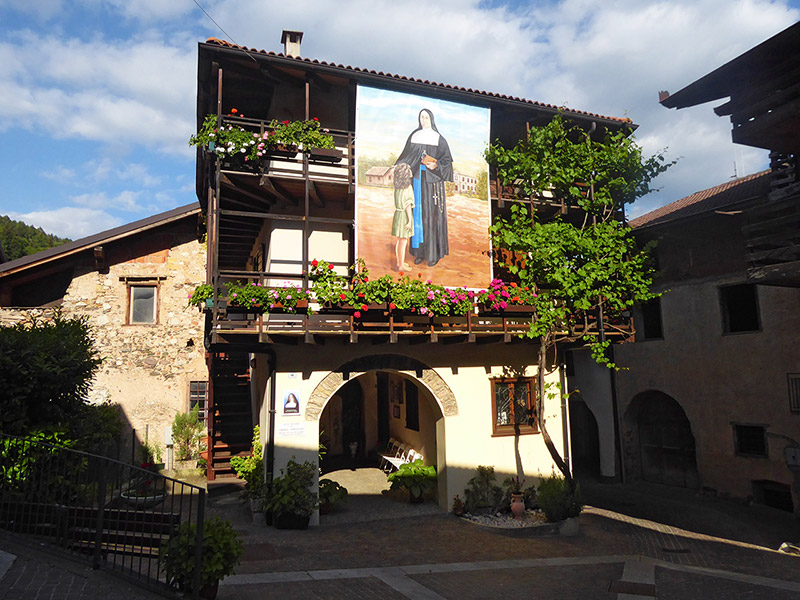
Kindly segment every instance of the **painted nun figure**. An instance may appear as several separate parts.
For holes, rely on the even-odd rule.
[[[413,207],[414,231],[411,241],[410,254],[415,257],[414,264],[420,264],[425,261],[431,267],[435,266],[441,258],[449,254],[445,185],[445,181],[453,181],[452,156],[447,141],[437,130],[432,112],[428,109],[422,109],[418,116],[418,128],[411,133],[396,164],[405,163],[410,166],[413,176],[414,209]]]

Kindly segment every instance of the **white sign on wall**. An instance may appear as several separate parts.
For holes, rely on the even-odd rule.
[[[304,437],[305,433],[305,424],[302,422],[290,422],[288,423],[278,423],[276,426],[276,438],[285,438]]]

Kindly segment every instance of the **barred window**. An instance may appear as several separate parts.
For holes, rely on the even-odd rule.
[[[206,422],[207,412],[208,386],[208,381],[191,381],[189,389],[189,410],[193,410],[195,406],[199,406],[198,415],[200,422]]]
[[[507,435],[537,433],[534,417],[535,399],[531,378],[520,378],[516,379],[492,379],[492,399],[493,435]]]

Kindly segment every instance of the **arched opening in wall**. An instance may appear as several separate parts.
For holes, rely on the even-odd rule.
[[[321,413],[319,421],[320,439],[325,448],[320,464],[323,475],[335,475],[343,470],[378,469],[382,465],[381,453],[386,450],[390,438],[402,444],[422,457],[425,464],[437,466],[440,459],[438,449],[444,447],[444,428],[439,425],[444,416],[438,403],[426,386],[412,377],[399,372],[378,370],[367,372],[346,382],[329,399]]]
[[[600,453],[598,426],[595,416],[584,400],[578,397],[572,397],[569,402],[569,413],[570,433],[572,445],[572,454],[573,470],[576,477],[583,478],[599,479],[601,474],[600,467]]]
[[[626,466],[629,474],[654,483],[693,488],[699,486],[699,477],[697,472],[695,442],[688,417],[678,402],[667,394],[657,391],[648,391],[635,396],[626,410],[624,419]]]

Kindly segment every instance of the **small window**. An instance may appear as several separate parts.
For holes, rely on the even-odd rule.
[[[206,423],[207,411],[208,387],[208,381],[191,381],[189,391],[189,411],[193,410],[195,406],[199,406],[198,414],[199,420]]]
[[[734,438],[736,453],[743,456],[760,457],[768,457],[766,435],[766,427],[759,425],[734,424]]]
[[[662,317],[661,306],[661,297],[656,297],[647,302],[643,303],[640,307],[641,321],[640,325],[641,337],[644,340],[648,340],[663,339]]]
[[[498,379],[492,380],[492,399],[493,435],[507,435],[537,433],[535,422],[535,406],[532,379],[528,378],[520,378],[518,379]]]
[[[788,374],[789,407],[792,413],[800,413],[800,374]]]
[[[157,322],[158,290],[158,285],[129,285],[129,324],[153,324]]]
[[[723,317],[724,333],[738,333],[755,332],[760,330],[760,320],[756,286],[751,284],[742,284],[719,288]]]
[[[405,384],[406,416],[406,428],[415,431],[419,431],[419,407],[418,390],[415,384],[410,381],[406,380]]]

